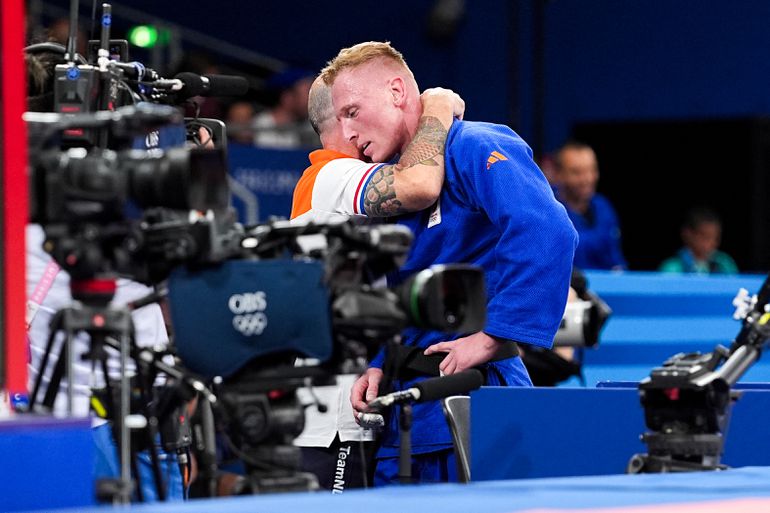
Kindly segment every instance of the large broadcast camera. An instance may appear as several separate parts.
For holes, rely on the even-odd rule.
[[[184,266],[174,270],[169,278],[169,295],[179,356],[193,372],[220,383],[215,389],[220,401],[219,416],[230,448],[246,463],[248,478],[245,490],[252,492],[316,489],[316,477],[296,471],[300,465],[300,450],[290,444],[304,429],[304,406],[297,402],[295,391],[302,386],[332,384],[335,375],[362,372],[372,355],[409,325],[462,334],[480,329],[485,319],[485,296],[483,274],[478,268],[465,265],[438,265],[417,274],[396,289],[378,288],[372,284],[386,273],[397,270],[406,258],[412,239],[411,231],[399,225],[361,226],[349,222],[321,225],[299,225],[278,221],[247,230],[241,243],[244,253],[238,258],[205,268]],[[294,366],[296,358],[315,360],[317,364]],[[308,238],[317,249],[308,250]]]
[[[35,152],[32,159],[30,220],[42,225],[47,233],[46,249],[74,279],[88,279],[100,274],[111,272],[132,277],[144,282],[160,281],[162,274],[139,269],[131,258],[138,240],[137,223],[128,221],[127,212],[131,205],[150,213],[152,208],[161,208],[186,214],[174,216],[184,226],[191,226],[186,211],[215,212],[221,217],[227,212],[229,197],[225,156],[222,150],[191,148],[174,148],[162,151],[124,150],[72,148],[65,150],[55,148]],[[102,131],[123,136],[143,135],[165,123],[182,122],[182,115],[174,108],[145,103],[92,114],[82,114],[65,117],[57,114],[27,113],[25,118],[32,128],[33,138],[45,132],[65,131],[72,126],[97,128]]]
[[[31,220],[42,225],[46,238],[44,247],[62,269],[68,271],[73,304],[55,315],[28,404],[31,411],[51,411],[63,377],[72,380],[75,367],[74,333],[83,332],[90,334],[90,346],[84,357],[99,365],[106,386],[100,415],[112,420],[113,433],[119,448],[120,478],[111,482],[99,483],[97,493],[114,502],[127,503],[136,491],[141,501],[141,488],[134,489],[130,467],[135,464],[136,437],[150,452],[158,498],[166,497],[154,443],[159,435],[166,451],[178,452],[180,465],[189,464],[189,427],[184,420],[184,402],[199,392],[210,401],[216,400],[204,384],[178,366],[167,364],[161,353],[135,346],[130,309],[108,307],[116,291],[118,275],[157,284],[177,261],[201,262],[218,261],[230,252],[223,237],[232,233],[223,136],[216,150],[169,146],[186,144],[184,117],[177,108],[157,103],[176,104],[196,95],[245,94],[249,83],[241,77],[202,77],[186,73],[167,81],[138,63],[125,64],[114,59],[127,60],[127,45],[109,39],[112,7],[105,3],[95,60],[90,62],[75,53],[77,28],[78,1],[71,1],[70,34],[66,48],[55,43],[37,43],[24,48],[37,90],[29,95],[30,112],[25,115],[30,135],[30,162]],[[146,228],[160,218],[184,241],[165,239],[166,248],[153,247]],[[136,253],[164,255],[174,249],[175,258],[157,265],[134,257]],[[147,420],[143,435],[130,432],[128,418],[138,412]],[[113,383],[107,359],[119,358],[120,380]],[[74,398],[72,385],[67,387],[67,409],[72,415]],[[130,305],[133,310],[162,296],[156,294]],[[159,372],[167,385],[152,387]],[[51,376],[40,400],[44,373]],[[58,332],[66,335],[57,350]],[[207,120],[193,120],[197,130]],[[51,355],[59,355],[55,364],[48,365]]]
[[[315,477],[299,472],[300,452],[291,442],[304,427],[304,408],[295,397],[298,387],[333,383],[335,374],[363,371],[369,358],[387,342],[395,342],[406,325],[464,334],[480,329],[484,322],[486,297],[482,270],[468,265],[437,266],[421,272],[397,289],[377,288],[374,283],[403,264],[411,243],[411,232],[397,225],[361,226],[351,223],[297,226],[282,221],[246,228],[236,223],[231,209],[223,139],[217,149],[130,149],[131,141],[183,120],[172,104],[195,94],[236,94],[242,85],[238,77],[199,77],[186,73],[167,81],[137,63],[127,64],[111,60],[110,8],[105,4],[97,63],[89,64],[74,54],[73,29],[64,55],[68,63],[55,66],[54,113],[26,113],[32,139],[31,164],[32,221],[42,225],[46,235],[45,248],[70,276],[74,305],[63,314],[65,332],[86,331],[92,336],[91,357],[101,358],[106,373],[104,346],[119,349],[124,369],[129,355],[142,366],[167,374],[181,391],[171,394],[179,404],[202,391],[204,416],[196,440],[204,489],[213,490],[216,471],[213,423],[246,465],[249,492],[316,489]],[[130,312],[109,308],[118,275],[156,286],[159,292],[134,306],[158,300],[167,286],[178,364],[170,367],[162,359],[131,344]],[[120,502],[131,497],[129,413],[131,384],[123,371],[112,418],[121,461]],[[164,446],[181,454],[191,442],[174,423],[159,432]],[[179,409],[164,402],[159,410],[172,420]],[[75,26],[77,0],[73,0],[71,27]],[[71,375],[71,357],[59,357],[69,365],[65,375]],[[295,367],[297,358],[316,362]]]
[[[628,473],[647,473],[726,469],[725,465],[720,463],[732,406],[739,394],[731,388],[760,357],[762,349],[770,342],[770,274],[756,295],[751,296],[742,288],[733,303],[736,307],[734,318],[742,321],[742,327],[729,348],[720,345],[711,353],[679,353],[668,359],[639,384],[639,392],[648,431],[641,438],[648,448],[648,453],[634,455],[628,465]]]

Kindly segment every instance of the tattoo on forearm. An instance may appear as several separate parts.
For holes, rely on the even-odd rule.
[[[404,212],[401,201],[396,198],[396,194],[394,186],[394,174],[396,166],[390,165],[385,165],[374,173],[366,189],[364,203],[367,214],[373,217],[382,217],[396,215]]]
[[[384,166],[375,172],[366,188],[364,203],[367,214],[373,217],[381,217],[398,215],[406,212],[397,196],[394,185],[396,173],[404,172],[417,165],[437,166],[441,164],[435,159],[443,157],[444,149],[447,136],[447,130],[438,118],[431,116],[423,116],[420,120],[417,131],[414,138],[396,164]]]

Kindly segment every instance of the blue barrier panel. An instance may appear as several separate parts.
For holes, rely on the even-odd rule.
[[[599,346],[584,351],[583,370],[586,384],[592,386],[600,380],[638,380],[647,376],[652,368],[661,364],[669,357],[680,352],[711,352],[718,344],[729,346],[741,327],[741,323],[731,318],[734,311],[732,301],[740,288],[745,288],[752,294],[756,293],[765,279],[763,275],[710,276],[669,274],[649,272],[623,272],[587,271],[586,275],[591,289],[606,301],[614,311],[601,334]],[[749,370],[743,380],[770,381],[770,362],[760,362]],[[575,378],[562,385],[573,386],[579,383]]]
[[[95,503],[93,481],[94,447],[90,419],[64,419],[24,417],[0,422],[0,501],[0,511],[15,511],[89,506]]]
[[[266,221],[270,216],[289,217],[291,210],[293,190],[302,173],[309,164],[307,150],[270,150],[235,144],[231,144],[228,149],[230,173],[232,178],[231,187],[233,191],[233,205],[237,209],[240,221],[247,224]]]
[[[630,456],[645,451],[645,447],[638,439],[645,429],[642,410],[636,389],[621,389],[517,388],[485,387],[471,394],[471,446],[472,476],[475,480],[615,474],[623,473]],[[733,414],[728,433],[723,462],[731,466],[770,465],[770,438],[764,435],[763,427],[770,424],[770,391],[747,390],[733,408]]]
[[[586,271],[589,288],[603,298],[613,310],[616,316],[691,316],[709,316],[713,315],[731,318],[733,311],[732,300],[740,288],[744,288],[753,294],[757,292],[765,279],[765,275],[737,275],[733,276],[715,275],[696,275],[629,271],[623,272],[601,271]]]
[[[741,324],[730,317],[721,318],[716,316],[708,317],[643,317],[619,316],[609,320],[602,333],[599,348],[585,352],[585,361],[592,364],[637,363],[661,364],[666,358],[680,352],[709,352],[718,344],[729,346],[732,340],[741,328]]]

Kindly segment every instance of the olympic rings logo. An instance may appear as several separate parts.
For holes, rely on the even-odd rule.
[[[233,317],[233,327],[239,332],[246,336],[261,335],[266,328],[268,323],[267,317],[262,311],[254,314],[237,315]]]

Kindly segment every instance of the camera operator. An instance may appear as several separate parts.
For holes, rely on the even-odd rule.
[[[40,369],[50,331],[49,324],[56,313],[72,304],[68,273],[60,269],[43,247],[45,235],[41,226],[29,223],[26,230],[27,301],[27,326],[30,357],[29,366],[30,391]],[[81,332],[73,340],[74,375],[63,381],[54,401],[54,415],[64,415],[67,411],[67,387],[72,386],[74,394],[73,415],[91,416],[92,390],[104,386],[104,376],[96,364],[81,357],[90,349],[89,337]],[[53,112],[54,66],[65,63],[62,54],[44,51],[26,54],[28,81],[28,111]],[[108,422],[93,415],[93,435],[95,447],[94,479],[113,478],[119,476],[119,466],[115,442]],[[140,347],[158,347],[167,345],[168,337],[160,306],[151,303],[132,312],[135,342]],[[176,462],[176,455],[159,452],[161,472],[167,488],[166,498],[180,501],[183,497],[182,477]],[[153,290],[131,280],[119,279],[112,306],[121,306],[148,295]],[[152,474],[149,454],[142,452],[137,456],[142,498],[146,501],[157,500],[158,496]],[[119,376],[121,371],[116,351],[108,350],[108,372],[113,379]],[[58,355],[52,353],[41,383],[47,387]],[[63,338],[64,333],[59,333],[57,337]]]

